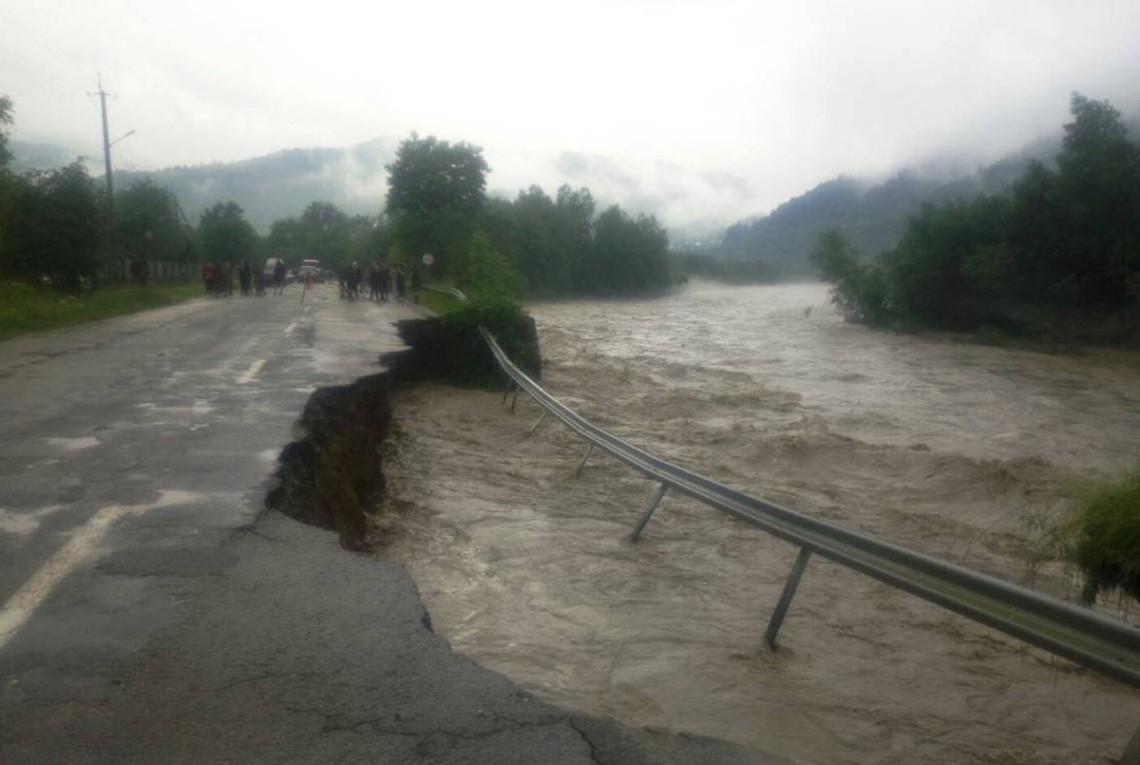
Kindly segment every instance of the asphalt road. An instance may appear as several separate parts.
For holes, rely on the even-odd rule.
[[[295,285],[283,296],[197,300],[178,307],[0,343],[0,764],[79,763],[771,763],[777,760],[718,741],[619,727],[607,721],[570,715],[520,692],[505,679],[456,654],[431,629],[414,584],[400,565],[379,555],[352,554],[340,549],[335,535],[262,510],[266,487],[280,449],[294,437],[293,426],[312,390],[379,371],[378,354],[402,347],[391,322],[421,315],[414,305],[340,301],[333,285],[305,295]]]

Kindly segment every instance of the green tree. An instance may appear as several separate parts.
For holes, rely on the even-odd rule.
[[[826,230],[819,235],[810,259],[823,281],[832,283],[831,301],[836,304],[849,321],[879,325],[887,323],[892,318],[888,300],[886,282],[883,269],[876,265],[865,265],[860,262],[858,253],[839,230],[834,228]]]
[[[300,226],[304,247],[307,252],[303,257],[319,259],[326,268],[338,269],[348,261],[351,239],[348,216],[333,204],[326,202],[313,202],[307,206],[300,218]]]
[[[857,252],[838,229],[830,228],[818,235],[816,246],[809,258],[823,281],[833,283],[842,283],[853,278],[861,269]]]
[[[1120,113],[1107,102],[1089,99],[1074,93],[1071,102],[1073,121],[1066,125],[1062,151],[1057,158],[1059,188],[1066,228],[1065,256],[1059,266],[1063,274],[1076,280],[1084,303],[1089,307],[1112,310],[1121,308],[1129,303],[1129,283],[1140,268],[1140,148],[1130,141]]]
[[[10,236],[5,246],[5,270],[15,275],[27,278],[48,278],[54,284],[64,289],[77,289],[82,278],[94,280],[99,270],[101,249],[105,227],[104,208],[100,192],[82,164],[77,162],[58,170],[33,173],[18,179],[11,211]]]
[[[517,257],[516,264],[525,281],[528,292],[563,291],[568,284],[568,266],[562,262],[556,238],[555,222],[556,210],[554,201],[537,185],[519,193],[513,205],[514,231]]]
[[[1050,294],[1051,288],[1057,282],[1056,271],[1064,268],[1061,264],[1067,246],[1059,186],[1056,174],[1039,161],[1033,161],[1013,187],[1010,223],[1011,268],[1016,281],[1008,284],[1009,288],[1021,299],[1031,303],[1044,303],[1056,296]]]
[[[1067,125],[1055,172],[1039,162],[1031,163],[1009,197],[983,196],[926,206],[910,220],[897,246],[874,267],[860,267],[832,234],[822,238],[816,264],[824,278],[835,281],[837,300],[851,318],[870,322],[895,321],[959,330],[973,330],[984,325],[1018,333],[1040,333],[1072,340],[1071,326],[1101,326],[1100,332],[1079,329],[1087,337],[1128,342],[1140,339],[1137,308],[1140,304],[1140,147],[1130,141],[1120,114],[1111,105],[1075,94],[1071,103],[1073,120]]]
[[[265,240],[265,250],[273,256],[280,257],[290,263],[298,263],[305,258],[313,258],[320,259],[318,255],[312,253],[308,246],[303,224],[299,218],[295,216],[276,220],[271,223],[269,232]]]
[[[436,258],[438,273],[461,274],[473,231],[485,198],[486,176],[489,168],[482,155],[482,149],[463,142],[454,145],[431,136],[423,140],[414,134],[399,145],[395,161],[388,165],[388,191],[385,210],[393,217],[395,240],[403,255],[417,258],[430,251]]]
[[[924,205],[922,212],[911,219],[898,246],[885,260],[888,272],[889,300],[893,308],[904,316],[930,326],[968,330],[993,313],[991,301],[1004,295],[1004,284],[995,292],[989,278],[1003,272],[1004,245],[1008,238],[1010,204],[1005,199],[982,196],[968,201],[956,201],[940,205]]]
[[[589,189],[584,187],[574,190],[567,184],[558,189],[555,200],[554,238],[555,244],[555,257],[558,264],[557,281],[552,288],[558,291],[569,291],[575,283],[579,262],[588,259],[593,246],[593,228],[595,213],[595,201]]]
[[[157,186],[151,178],[136,181],[127,189],[116,194],[116,203],[114,207],[116,240],[123,255],[128,259],[149,260],[181,261],[193,256],[191,241],[180,220],[174,196],[168,189]]]
[[[523,286],[528,294],[564,295],[577,293],[578,272],[585,269],[593,251],[592,229],[594,202],[588,189],[574,190],[564,184],[553,199],[536,185],[520,192],[515,200],[487,199],[478,222],[495,246],[507,256],[523,279]]]
[[[671,282],[667,258],[668,240],[665,232],[653,217],[640,215],[634,220],[616,204],[600,214],[594,224],[595,231],[593,252],[580,276],[585,291],[606,294],[634,293],[659,290],[668,286]]]
[[[672,283],[667,234],[653,217],[642,215],[632,217],[615,205],[594,219],[594,198],[587,188],[574,189],[564,184],[552,200],[538,185],[521,192],[514,201],[490,200],[485,204],[480,223],[493,247],[505,255],[521,278],[523,288],[530,294],[565,295],[646,293],[661,290]]]
[[[385,232],[376,218],[369,216],[349,216],[331,203],[318,201],[308,205],[300,217],[291,217],[277,220],[272,223],[265,244],[269,255],[280,257],[290,263],[297,263],[305,259],[319,259],[324,269],[338,271],[351,260],[368,261],[380,257],[384,249]]]
[[[476,229],[472,237],[467,273],[462,283],[474,301],[494,301],[517,302],[520,294],[520,277],[506,256],[493,245],[489,237],[481,229]]]
[[[510,260],[520,274],[524,273],[522,264],[526,255],[520,243],[515,205],[514,201],[498,197],[491,197],[485,200],[479,217],[478,228],[482,230],[494,245],[498,249]],[[532,290],[528,283],[527,290]]]
[[[347,225],[349,237],[349,259],[359,262],[362,267],[374,260],[386,261],[391,248],[391,229],[384,216],[373,216],[357,215],[350,218]]]
[[[217,203],[201,213],[198,232],[204,257],[219,263],[238,262],[245,260],[255,261],[258,252],[259,238],[255,230],[245,217],[243,209],[235,201]]]

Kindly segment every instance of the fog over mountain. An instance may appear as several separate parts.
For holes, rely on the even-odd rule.
[[[820,182],[842,175],[879,181],[934,156],[950,157],[970,173],[1062,125],[1072,92],[1110,101],[1126,114],[1140,107],[1135,80],[1140,68],[1140,4],[1133,0],[1004,0],[1000,3],[810,0],[794,3],[760,3],[737,0],[591,0],[538,6],[513,0],[378,4],[328,0],[319,7],[258,1],[197,0],[190,14],[184,2],[93,0],[57,8],[41,0],[5,0],[0,27],[0,92],[14,104],[11,140],[64,145],[102,165],[102,105],[106,101],[115,168],[169,176],[164,168],[193,168],[198,188],[227,186],[200,166],[287,158],[303,167],[281,171],[291,193],[308,185],[351,210],[375,209],[384,187],[375,182],[384,158],[307,150],[308,158],[293,156],[293,148],[378,146],[384,155],[413,133],[481,146],[490,165],[489,190],[510,196],[535,183],[552,194],[562,183],[590,186],[598,200],[656,214],[672,231],[721,225],[768,212]],[[255,213],[260,227],[273,212],[268,207]],[[254,211],[263,201],[246,198],[240,202]]]
[[[760,203],[762,180],[733,173],[702,171],[672,161],[644,162],[579,151],[564,151],[540,156],[521,152],[500,156],[484,154],[491,166],[487,193],[511,199],[532,183],[552,194],[563,184],[591,189],[599,210],[616,203],[631,213],[654,215],[669,231],[674,244],[715,243],[730,225],[759,219],[770,213]],[[173,191],[188,218],[195,223],[201,211],[219,201],[237,201],[257,229],[265,234],[274,220],[299,214],[313,201],[328,201],[349,214],[376,215],[383,207],[387,181],[386,165],[393,160],[398,141],[376,139],[344,148],[295,148],[234,162],[172,167],[151,171],[115,169],[115,185],[120,191],[144,176]],[[63,145],[12,140],[16,171],[56,168],[80,157]],[[966,155],[944,154],[907,169],[908,176],[933,186],[972,174],[980,168]],[[846,185],[863,190],[889,180],[901,170],[881,177],[844,176]],[[101,156],[83,157],[92,175],[102,176]]]

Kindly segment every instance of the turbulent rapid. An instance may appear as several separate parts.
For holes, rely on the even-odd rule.
[[[627,538],[657,487],[613,459],[595,454],[576,477],[584,445],[551,419],[527,436],[540,410],[522,397],[513,416],[497,394],[426,385],[397,395],[397,436],[384,463],[398,530],[389,550],[411,569],[437,630],[457,648],[536,694],[570,709],[735,741],[803,763],[1104,763],[1119,754],[1140,721],[1140,694],[827,561],[813,558],[783,626],[777,653],[761,648],[763,630],[796,555],[795,548],[685,498],[668,496],[636,545]],[[843,323],[818,285],[737,288],[695,285],[660,300],[548,303],[532,306],[544,354],[544,387],[588,419],[660,457],[796,510],[1072,600],[1080,590],[1073,571],[1037,551],[1070,509],[1079,484],[1133,467],[1140,450],[1140,354],[1101,351],[1057,356],[872,331]],[[1114,615],[1137,621],[1124,605],[1109,603]]]

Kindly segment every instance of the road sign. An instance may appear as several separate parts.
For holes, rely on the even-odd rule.
[[[425,253],[422,258],[422,262],[423,262],[425,266],[430,267],[434,262],[434,256],[430,253]]]

